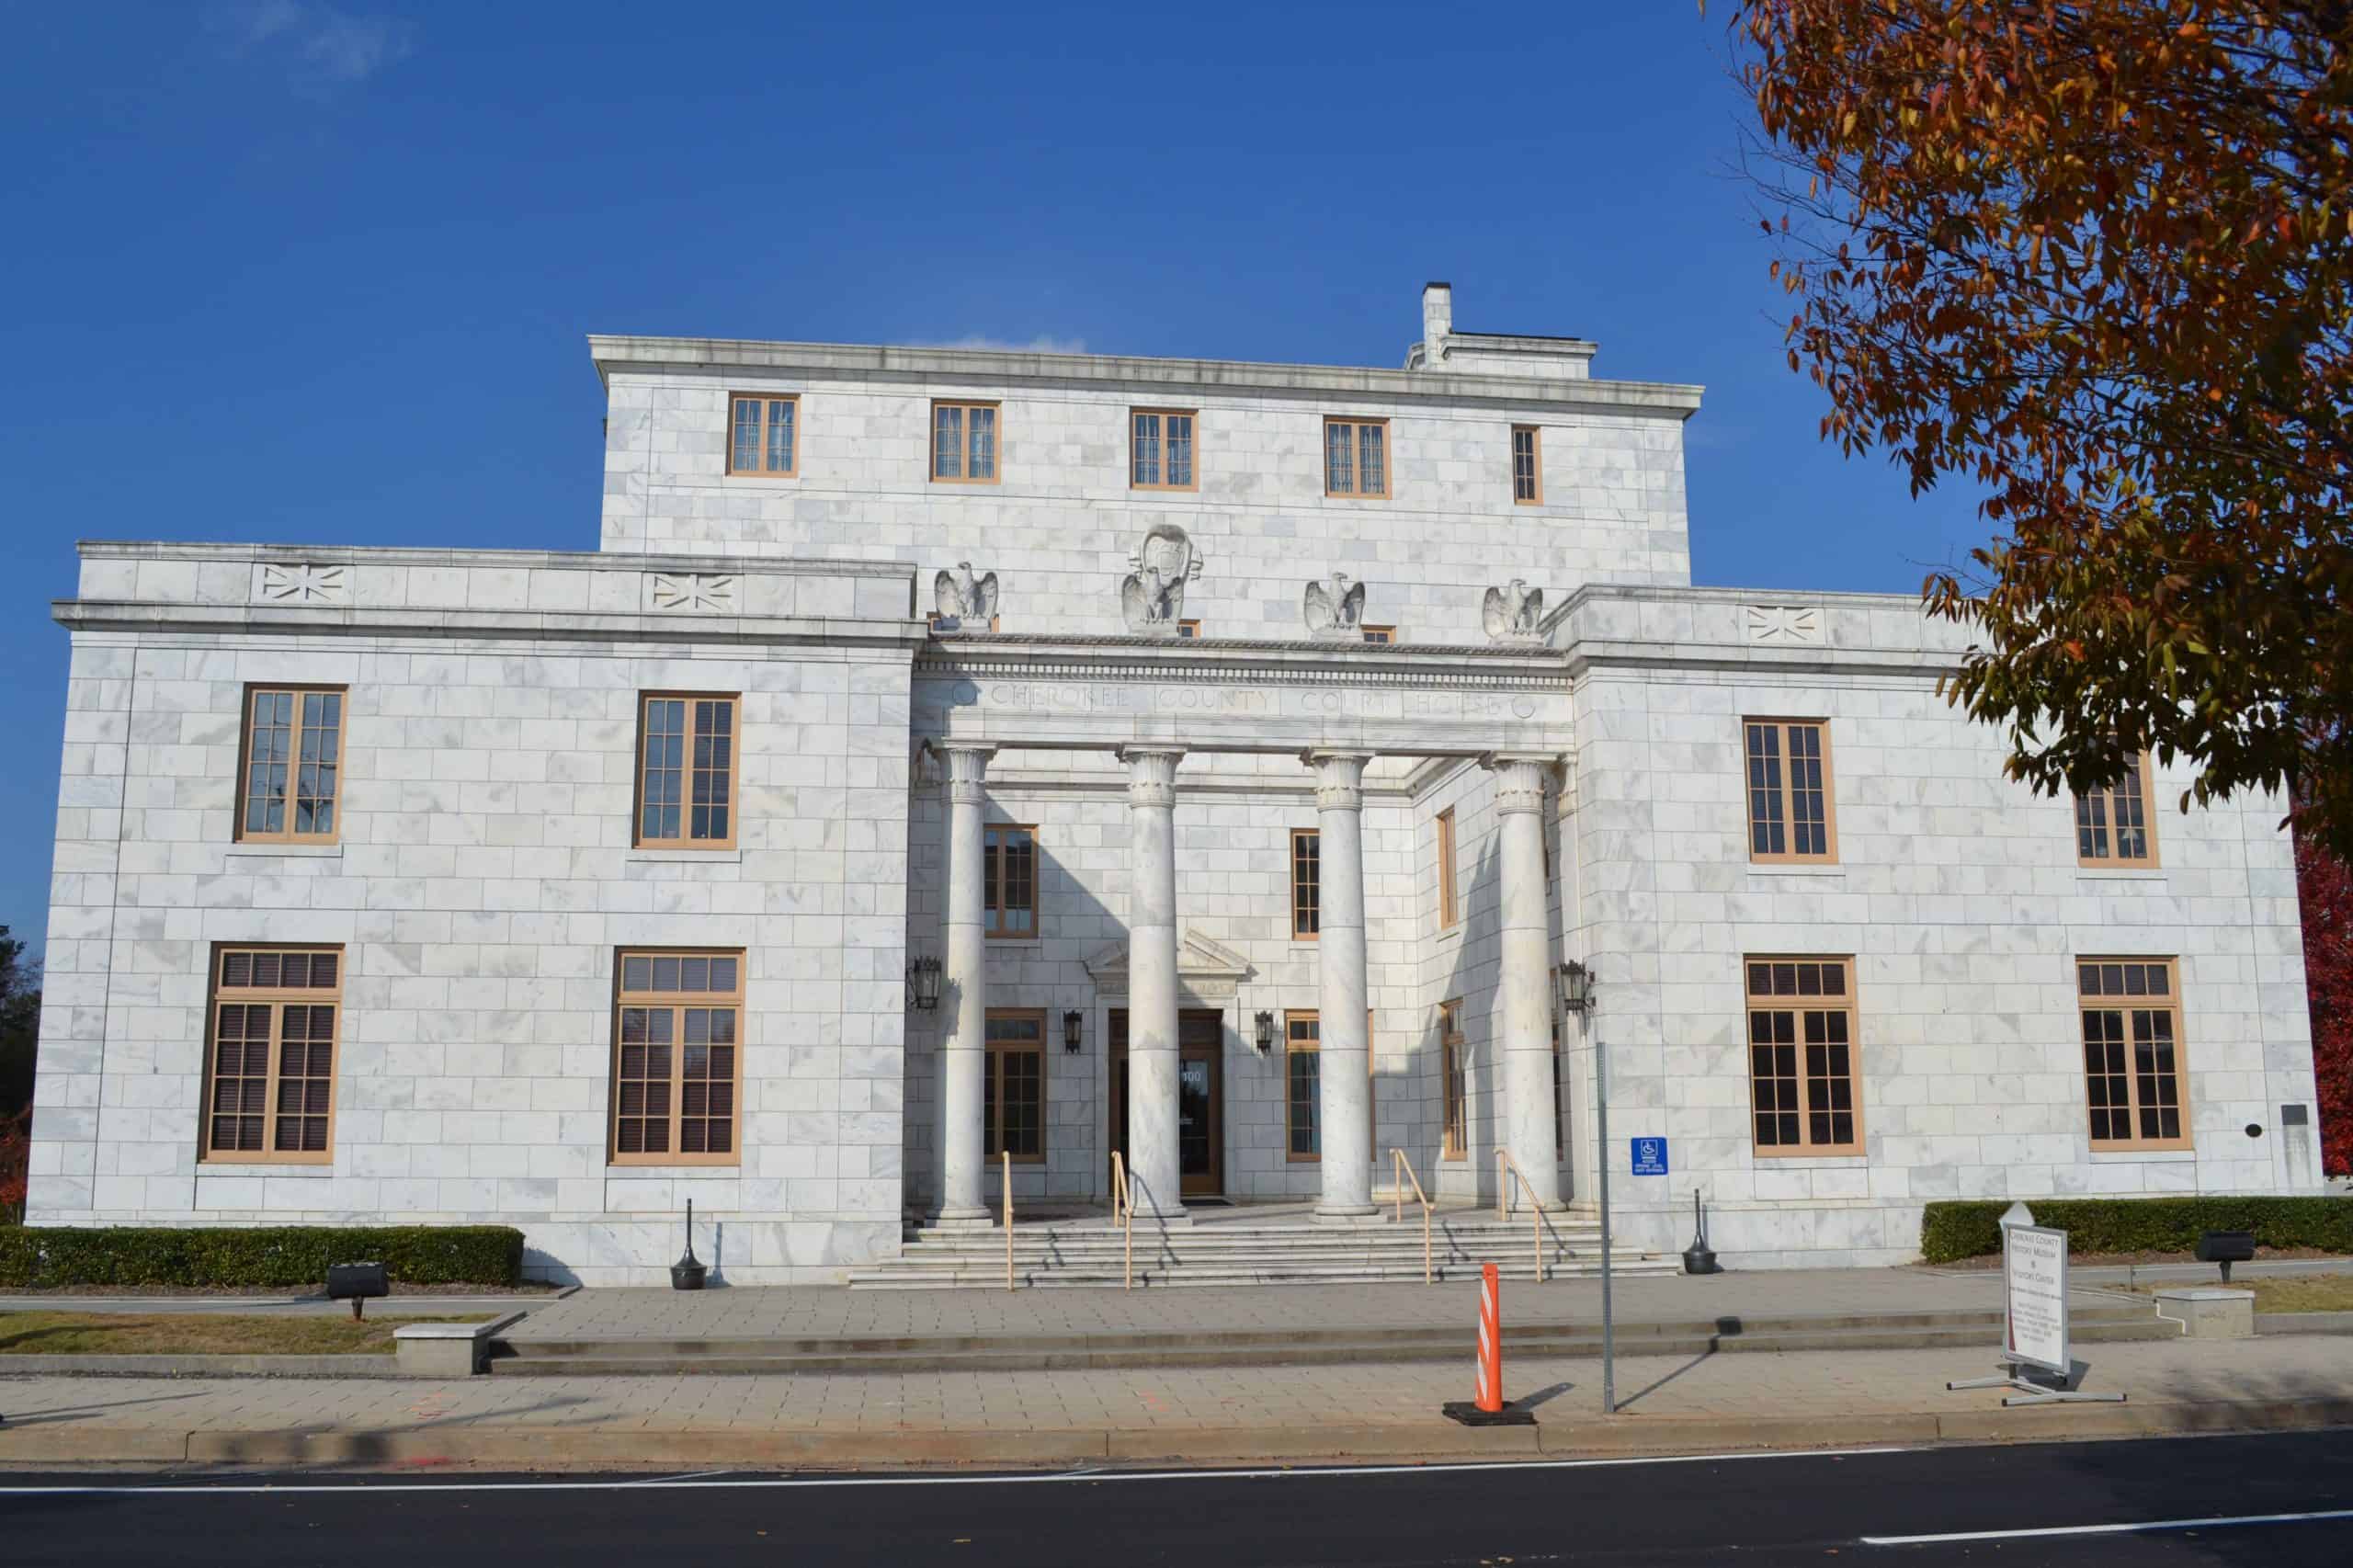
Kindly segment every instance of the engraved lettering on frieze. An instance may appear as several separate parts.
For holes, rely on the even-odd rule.
[[[1824,640],[1820,611],[1814,607],[1750,605],[1745,608],[1745,625],[1749,642],[1763,644],[1820,644]]]
[[[669,613],[734,613],[738,603],[738,576],[729,574],[685,573],[656,573],[648,574],[648,601],[653,610]]]
[[[1391,721],[1527,721],[1536,719],[1544,707],[1538,696],[1529,692],[1373,689],[1333,687],[1294,689],[1224,687],[1198,684],[1099,684],[1045,681],[980,682],[975,688],[978,706],[1041,714],[1086,715],[1188,715]]]
[[[295,562],[260,564],[256,596],[264,602],[281,604],[341,604],[348,602],[348,572],[346,566]]]

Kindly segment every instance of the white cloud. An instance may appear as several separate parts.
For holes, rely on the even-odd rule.
[[[1088,352],[1085,338],[1063,338],[1042,334],[1023,343],[980,335],[970,335],[960,338],[924,345],[945,348],[1072,355],[1082,355]]]
[[[405,19],[380,14],[357,14],[304,0],[238,0],[213,7],[207,21],[232,55],[271,62],[284,69],[296,90],[314,94],[363,82],[414,52],[414,28]]]

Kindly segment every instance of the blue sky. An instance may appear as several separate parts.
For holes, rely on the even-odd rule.
[[[1418,332],[1419,284],[1451,279],[1460,327],[1596,337],[1598,375],[1705,383],[1708,403],[1688,431],[1695,576],[1704,584],[1904,591],[1984,534],[1963,494],[1915,501],[1881,460],[1845,460],[1817,441],[1821,394],[1785,368],[1778,293],[1746,189],[1730,171],[1744,105],[1724,74],[1722,19],[1684,0],[1577,4],[1065,6],[472,4],[288,0],[17,7],[0,57],[0,142],[10,150],[0,269],[0,460],[10,481],[0,538],[0,708],[15,764],[0,777],[0,921],[38,944],[44,924],[67,643],[47,604],[73,591],[77,537],[595,548],[601,397],[582,338],[591,330],[864,342],[1044,342],[1103,352],[1395,365]]]

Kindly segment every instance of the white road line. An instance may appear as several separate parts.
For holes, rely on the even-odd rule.
[[[752,1490],[942,1485],[1056,1484],[1215,1480],[1287,1480],[1477,1471],[1588,1469],[1770,1460],[1874,1456],[1920,1451],[1915,1448],[1887,1447],[1574,1460],[1227,1470],[1125,1471],[1096,1469],[1028,1474],[869,1476],[785,1476],[736,1479],[665,1478],[560,1482],[406,1483],[390,1480],[381,1484],[322,1483],[210,1485],[199,1481],[176,1485],[104,1486],[80,1485],[0,1487],[0,1497],[122,1495],[188,1497],[351,1493],[376,1495],[434,1493],[500,1493],[676,1490]]]
[[[2353,1519],[2353,1508],[2330,1510],[2143,1521],[2125,1523],[1860,1538],[1863,1544],[1881,1547],[1977,1542],[2032,1539],[2151,1533],[2303,1522]]]

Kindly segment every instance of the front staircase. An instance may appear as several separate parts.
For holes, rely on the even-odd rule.
[[[1199,1211],[1192,1224],[1169,1227],[1139,1218],[1132,1235],[1134,1286],[1236,1287],[1289,1284],[1418,1283],[1424,1279],[1424,1237],[1420,1213],[1411,1209],[1400,1221],[1351,1226],[1322,1226],[1302,1209],[1262,1211],[1245,1209]],[[857,1290],[971,1288],[1005,1290],[1006,1282],[1006,1234],[1002,1228],[945,1230],[917,1226],[907,1231],[899,1258],[850,1270],[847,1283]],[[1013,1275],[1017,1288],[1122,1287],[1124,1237],[1110,1218],[1093,1216],[1017,1221],[1013,1230]],[[1506,1278],[1530,1279],[1537,1274],[1536,1244],[1529,1217],[1500,1221],[1492,1208],[1438,1210],[1430,1225],[1432,1278],[1437,1280],[1471,1278],[1491,1261]],[[1545,1279],[1597,1275],[1601,1267],[1598,1225],[1566,1216],[1548,1216],[1542,1229],[1542,1269]],[[1675,1257],[1617,1248],[1612,1252],[1612,1270],[1627,1274],[1673,1274],[1680,1267]]]

